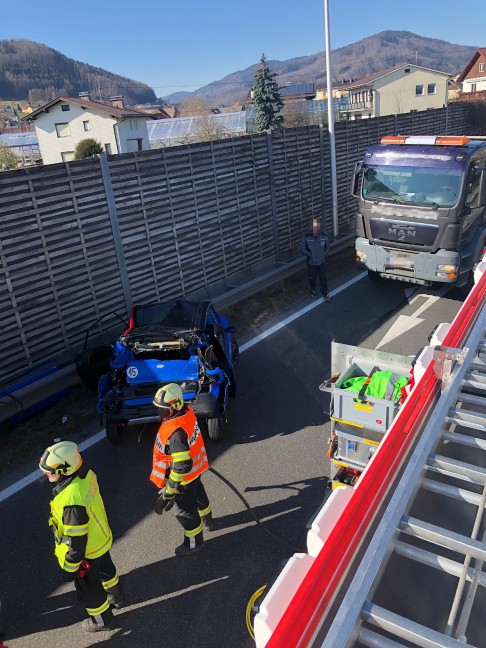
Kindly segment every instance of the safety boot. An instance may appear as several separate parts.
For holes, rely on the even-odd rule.
[[[83,621],[83,627],[86,632],[95,633],[93,632],[108,631],[113,629],[114,621],[114,617],[110,608],[100,615],[98,615],[95,617],[91,616]]]
[[[209,512],[204,515],[200,515],[202,523],[202,525],[204,530],[210,532],[214,530],[214,523],[211,512]]]
[[[202,543],[192,548],[183,543],[182,544],[175,548],[175,555],[182,557],[188,556],[193,554],[200,550],[202,547]]]
[[[119,584],[105,590],[110,604],[113,608],[119,609],[123,608],[125,604],[124,603],[122,591]]]

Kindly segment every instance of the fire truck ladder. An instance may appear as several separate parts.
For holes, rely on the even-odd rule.
[[[349,577],[344,596],[326,628],[320,627],[309,645],[325,648],[403,648],[407,647],[438,648],[480,647],[486,645],[486,574],[483,570],[486,553],[486,308],[483,307],[462,349],[438,347],[435,352],[435,373],[441,372],[442,386],[441,393],[404,465],[401,475],[389,498],[382,506],[376,527],[357,567]]]

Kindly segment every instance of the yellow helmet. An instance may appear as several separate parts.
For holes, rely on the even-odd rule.
[[[81,466],[83,461],[76,443],[69,441],[61,441],[47,448],[42,456],[38,467],[46,474],[56,474],[69,476],[76,472]]]
[[[153,403],[157,408],[167,410],[169,414],[171,414],[182,409],[184,405],[183,394],[181,387],[175,383],[170,383],[160,388],[156,393],[154,398]]]

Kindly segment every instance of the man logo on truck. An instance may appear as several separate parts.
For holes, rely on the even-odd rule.
[[[403,229],[404,228],[398,229],[392,226],[388,229],[388,234],[396,237],[398,241],[404,241],[408,238],[415,238],[416,234],[416,230],[411,228]]]

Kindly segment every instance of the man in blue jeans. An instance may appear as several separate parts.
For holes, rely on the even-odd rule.
[[[319,278],[320,289],[325,302],[330,302],[330,297],[328,291],[326,272],[326,258],[329,248],[329,241],[325,233],[321,232],[320,225],[318,219],[312,219],[312,231],[303,236],[301,244],[301,251],[307,258],[307,272],[309,280],[309,288],[312,299],[315,299],[316,295],[317,278]]]

